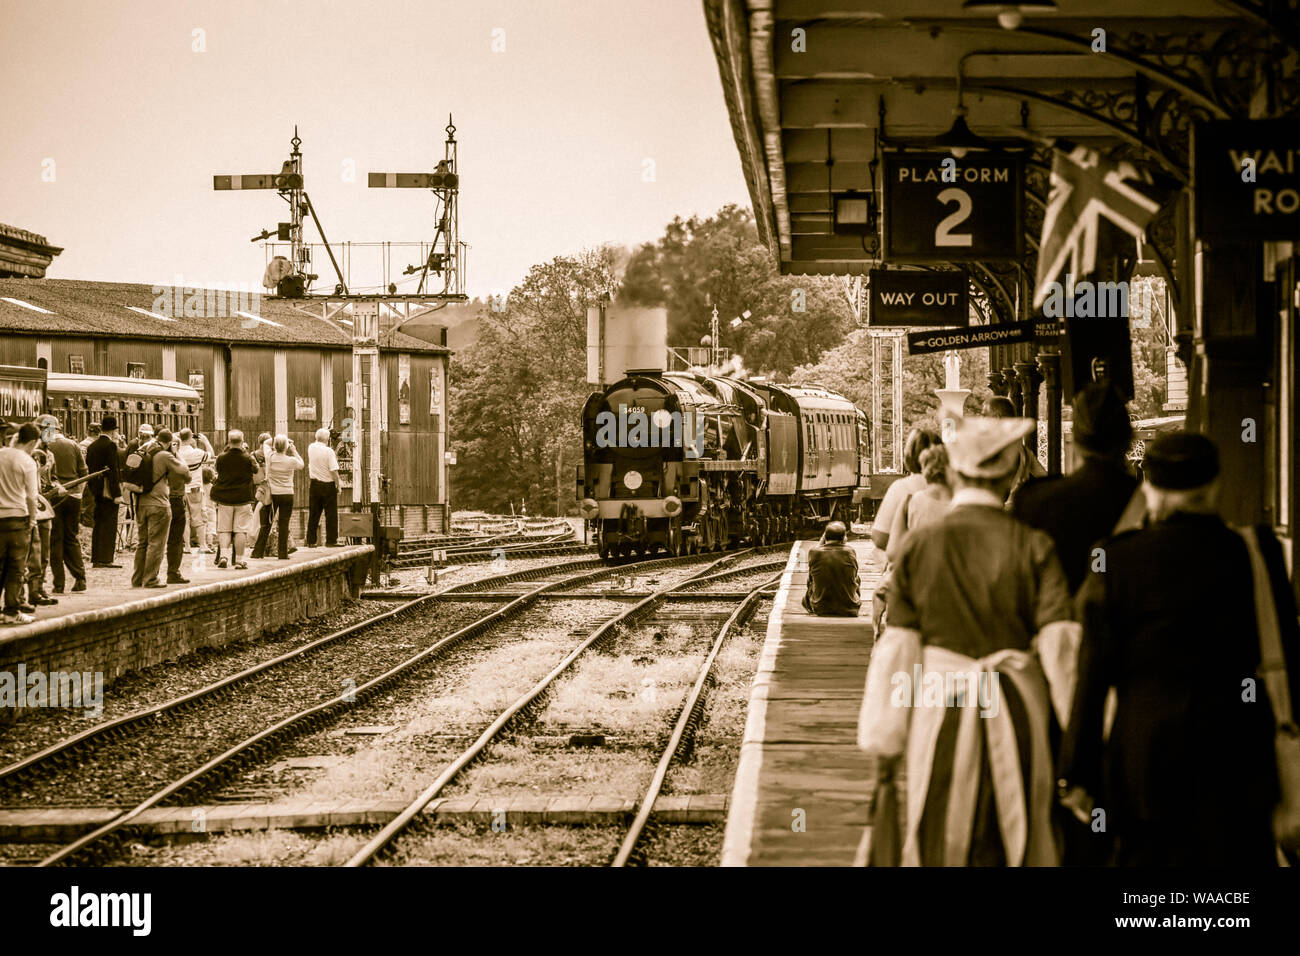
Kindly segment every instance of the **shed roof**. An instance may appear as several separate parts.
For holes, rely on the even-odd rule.
[[[178,287],[74,280],[4,278],[0,280],[0,334],[18,334],[96,337],[351,349],[351,338],[342,328],[311,313],[312,301],[264,298],[238,303],[230,290],[201,290],[207,299],[225,295],[225,315],[184,316],[184,302],[195,291]],[[381,347],[419,353],[448,354],[448,349],[399,332],[382,335]],[[161,296],[168,300],[162,308],[157,304]]]

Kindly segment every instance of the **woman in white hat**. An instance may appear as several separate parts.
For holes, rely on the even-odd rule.
[[[1030,419],[969,418],[957,420],[947,447],[955,492],[946,518],[909,531],[894,567],[887,626],[873,650],[859,726],[859,746],[879,757],[883,773],[889,774],[906,753],[907,803],[902,865],[1055,865],[1058,861],[1050,817],[1056,791],[1049,731],[1052,710],[1064,724],[1073,688],[1072,662],[1078,646],[1079,626],[1072,621],[1069,589],[1048,535],[1018,522],[1002,508],[1020,462],[1021,439],[1035,427]]]

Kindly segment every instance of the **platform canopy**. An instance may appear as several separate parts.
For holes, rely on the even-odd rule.
[[[704,4],[731,121],[761,235],[783,274],[863,274],[879,255],[859,236],[832,234],[832,193],[870,189],[882,143],[925,146],[952,129],[960,95],[969,129],[979,137],[1028,146],[1024,214],[1026,265],[1031,276],[1049,187],[1053,140],[1098,146],[1184,186],[1189,181],[1189,134],[1194,121],[1279,115],[1300,104],[1300,27],[1293,4],[1215,2],[1211,0],[1093,0],[1007,4],[933,0],[705,0]],[[1172,277],[1174,233],[1172,206],[1150,228],[1153,250]],[[1011,281],[1005,264],[970,264],[972,279],[1000,299]]]

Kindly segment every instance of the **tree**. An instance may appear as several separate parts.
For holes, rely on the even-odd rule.
[[[793,382],[818,384],[844,395],[870,416],[872,411],[871,336],[865,328],[850,332],[842,344],[825,352],[817,362],[797,367],[790,376]],[[944,386],[945,378],[941,352],[903,356],[903,394],[902,423],[904,433],[917,426],[937,428],[939,404],[935,390]],[[972,393],[967,400],[967,412],[980,406],[991,394],[987,386],[988,358],[986,349],[963,350],[960,377],[962,387],[970,388]],[[888,408],[892,369],[886,353],[882,363],[883,407]],[[870,422],[872,441],[876,440],[878,423]]]
[[[525,503],[530,513],[567,512],[572,506],[572,482],[564,480],[581,460],[579,412],[589,392],[585,382],[586,309],[618,286],[615,274],[618,251],[607,247],[537,265],[509,295],[504,311],[484,313],[478,339],[452,364],[451,391],[459,427],[453,443],[459,461],[456,478],[458,506],[505,512],[518,503]]]
[[[750,211],[730,204],[708,219],[675,217],[658,241],[644,244],[630,256],[623,279],[622,297],[635,304],[666,307],[670,346],[695,347],[709,334],[712,309],[716,305],[722,325],[722,344],[741,358],[745,370],[784,378],[798,365],[815,363],[826,349],[836,346],[855,325],[838,280],[821,277],[780,276],[772,266],[767,249],[761,243]],[[730,321],[748,311],[751,315],[735,328]]]
[[[1158,277],[1139,277],[1132,280],[1129,301],[1131,319],[1130,330],[1134,385],[1134,399],[1130,406],[1133,414],[1139,419],[1160,417],[1166,414],[1162,408],[1168,397],[1168,385],[1166,375],[1166,361],[1167,317],[1164,312],[1165,292],[1164,280]]]

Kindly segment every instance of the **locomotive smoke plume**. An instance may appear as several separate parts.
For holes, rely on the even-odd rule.
[[[711,366],[698,367],[697,370],[705,374],[736,379],[744,381],[750,378],[752,373],[746,368],[742,356],[734,352],[728,359],[717,366]]]
[[[751,374],[745,366],[743,357],[737,353],[733,353],[723,367],[722,374],[740,380],[747,380]]]

